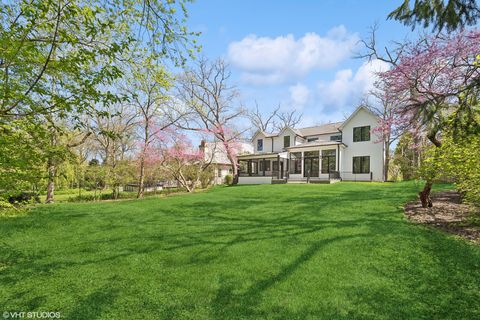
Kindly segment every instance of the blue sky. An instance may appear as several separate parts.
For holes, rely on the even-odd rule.
[[[395,40],[401,40],[416,34],[396,21],[386,20],[387,14],[399,5],[402,1],[356,1],[352,0],[338,1],[329,0],[319,1],[252,1],[248,0],[236,1],[203,0],[194,2],[188,6],[190,15],[188,23],[191,30],[203,32],[198,41],[203,47],[202,54],[211,59],[222,57],[230,64],[232,72],[232,81],[239,89],[241,103],[247,107],[253,107],[256,100],[262,110],[268,111],[281,104],[283,110],[297,110],[303,114],[302,127],[333,121],[340,121],[356,108],[360,100],[372,86],[374,79],[373,72],[387,68],[377,60],[369,64],[365,61],[352,58],[360,48],[358,40],[367,37],[370,26],[377,22],[379,26],[377,42],[382,47]]]

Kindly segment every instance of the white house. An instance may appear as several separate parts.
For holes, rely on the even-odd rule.
[[[225,182],[225,177],[233,172],[231,164],[226,154],[225,146],[220,142],[208,142],[202,141],[200,147],[203,151],[207,162],[211,162],[211,164],[214,168],[215,173],[214,184],[221,184]],[[252,143],[249,141],[239,141],[236,143],[237,153],[240,154],[253,154],[254,150]]]
[[[372,131],[378,124],[378,117],[365,107],[358,107],[344,122],[332,123],[307,128],[293,129],[288,127],[275,134],[271,134],[259,131],[253,136],[252,141],[254,153],[239,156],[240,173],[239,184],[256,184],[282,182],[349,180],[362,181],[384,181],[384,150],[383,143],[377,143]]]

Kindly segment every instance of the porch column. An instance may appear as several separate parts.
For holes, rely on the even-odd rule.
[[[267,175],[265,173],[266,162],[265,164],[265,159],[266,158],[262,159],[263,174],[263,176]]]
[[[301,155],[301,174],[303,178],[304,176],[304,153],[302,150]]]
[[[289,171],[290,161],[289,157],[291,156],[287,157],[286,162],[286,177],[289,178]]]
[[[277,178],[280,179],[281,179],[280,173],[281,175],[280,164],[280,155],[278,155],[277,158],[278,167],[276,168],[278,168],[277,172],[278,170]]]
[[[338,171],[339,173],[340,169],[339,165],[340,161],[340,145],[337,145],[337,152],[336,156],[337,162],[336,171]]]

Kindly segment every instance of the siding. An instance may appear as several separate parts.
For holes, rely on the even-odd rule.
[[[344,151],[341,158],[341,172],[353,172],[353,157],[358,156],[370,156],[370,170],[373,174],[373,180],[378,181],[383,181],[383,165],[384,163],[383,142],[374,143],[378,139],[376,135],[371,133],[370,137],[370,141],[353,142],[353,128],[370,125],[371,129],[375,128],[378,124],[377,118],[372,114],[361,108],[354,117],[348,121],[342,129],[342,140],[347,146]],[[366,177],[366,175],[358,175],[357,178],[365,178],[370,179],[370,176]],[[348,175],[344,175],[346,179],[349,179]],[[354,178],[352,174],[352,179]]]

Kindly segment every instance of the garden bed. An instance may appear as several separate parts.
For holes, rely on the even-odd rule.
[[[405,207],[405,213],[408,218],[413,221],[430,225],[443,230],[447,232],[452,233],[475,243],[480,244],[480,209],[468,204],[462,203],[460,194],[453,190],[437,192],[432,194],[433,207],[429,208],[422,208],[421,204],[419,200],[408,203]]]

